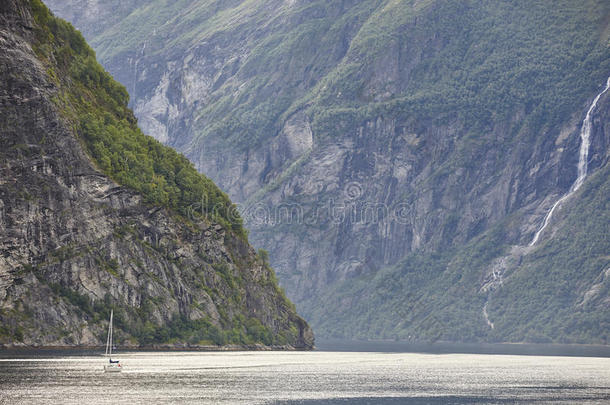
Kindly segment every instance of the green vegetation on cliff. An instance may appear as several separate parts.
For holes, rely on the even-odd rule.
[[[311,113],[320,135],[333,136],[333,128],[349,113],[355,126],[381,115],[417,121],[435,122],[441,125],[457,121],[470,128],[474,137],[480,138],[483,132],[491,130],[495,123],[508,121],[520,113],[525,118],[521,125],[533,134],[546,131],[559,125],[604,83],[609,71],[607,16],[610,10],[607,2],[592,0],[577,2],[562,0],[553,3],[524,1],[441,2],[437,1],[391,1],[374,12],[353,39],[346,55],[340,64],[321,81],[305,101],[312,102]],[[398,73],[393,72],[398,66],[402,66]],[[385,81],[379,75],[387,75]]]
[[[444,123],[458,120],[477,132],[489,130],[495,122],[523,114],[527,119],[522,123],[532,130],[547,130],[571,113],[604,81],[610,65],[607,55],[608,31],[605,20],[609,10],[607,2],[597,0],[542,2],[500,0],[460,1],[368,0],[335,4],[324,1],[296,2],[290,6],[273,1],[221,2],[215,0],[170,2],[157,0],[143,5],[134,4],[132,12],[112,25],[101,27],[102,22],[96,22],[96,36],[91,39],[105,65],[116,69],[127,82],[137,81],[131,69],[126,69],[126,61],[138,54],[144,43],[146,50],[141,59],[176,58],[180,52],[187,54],[201,42],[211,41],[231,48],[242,40],[251,51],[244,60],[225,67],[237,82],[224,78],[196,114],[201,119],[192,132],[204,143],[209,136],[230,139],[232,147],[245,148],[274,136],[292,112],[306,109],[318,137],[336,137],[337,127],[346,131],[380,115]],[[266,21],[268,7],[277,8],[274,19]],[[295,20],[299,24],[282,23]]]
[[[110,309],[115,311],[117,344],[133,346],[158,344],[193,345],[277,345],[308,349],[313,346],[313,332],[286,298],[264,256],[249,246],[246,233],[228,197],[206,177],[197,173],[188,159],[140,132],[128,104],[127,91],[97,64],[94,53],[73,26],[53,16],[40,0],[10,0],[0,8],[0,98],[3,110],[0,116],[0,275],[0,346],[93,346],[103,343]]]
[[[62,91],[57,101],[65,115],[72,121],[98,166],[109,176],[120,184],[131,188],[142,194],[148,203],[169,208],[186,217],[196,214],[203,214],[230,227],[238,234],[246,237],[241,218],[227,196],[209,179],[195,170],[191,162],[176,151],[143,134],[139,128],[131,110],[127,107],[129,96],[124,87],[113,79],[97,62],[94,51],[88,46],[82,35],[67,22],[53,16],[40,0],[30,0],[36,23],[36,50],[40,58],[47,61],[50,76],[56,80]]]

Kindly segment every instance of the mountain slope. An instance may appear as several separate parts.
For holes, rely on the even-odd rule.
[[[9,0],[0,6],[0,64],[2,80],[0,86],[0,231],[0,344],[10,345],[62,346],[103,344],[109,309],[115,309],[117,343],[130,346],[159,344],[188,345],[259,345],[312,348],[314,338],[307,324],[297,314],[278,286],[269,264],[249,246],[239,216],[234,215],[230,201],[211,181],[198,173],[184,157],[139,132],[132,112],[127,108],[127,92],[96,63],[94,53],[71,25],[52,16],[39,0]]]
[[[545,267],[550,290],[562,278],[573,292],[593,286],[607,265],[600,257],[588,257],[574,247],[569,250],[587,270],[580,279],[576,271],[539,258],[549,239],[578,235],[576,222],[562,222],[562,209],[538,245],[524,251],[549,209],[570,187],[577,175],[580,122],[610,73],[609,26],[610,5],[598,0],[579,2],[384,0],[327,2],[266,0],[225,2],[203,1],[130,3],[123,18],[97,22],[82,11],[97,5],[111,15],[117,6],[93,0],[49,0],[58,12],[69,7],[79,27],[90,37],[103,62],[130,90],[136,114],[154,137],[182,151],[237,202],[250,229],[253,243],[266,249],[289,295],[322,336],[467,340],[555,340],[604,343],[607,338],[593,321],[607,313],[603,289],[597,307],[576,307],[577,296],[563,301],[538,289],[534,269]],[[562,303],[561,311],[546,311],[548,324],[558,325],[581,317],[585,330],[548,329],[528,310],[500,301],[529,293],[534,303],[550,296]],[[596,108],[589,164],[593,173],[606,167],[608,160],[608,133],[603,123],[609,104],[607,94]],[[489,293],[489,279],[499,265],[509,278],[499,289]],[[605,208],[584,203],[591,218]],[[597,231],[595,244],[607,239],[605,232]]]

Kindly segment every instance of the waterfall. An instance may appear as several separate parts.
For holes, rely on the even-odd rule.
[[[534,246],[538,241],[542,233],[550,222],[556,209],[582,186],[587,175],[588,167],[588,159],[590,144],[590,137],[592,129],[592,114],[596,107],[598,102],[602,95],[610,89],[610,77],[609,77],[604,88],[594,99],[587,112],[580,131],[581,143],[579,151],[578,172],[577,178],[572,185],[567,193],[556,201],[546,215],[542,224],[527,247],[523,246],[513,246],[509,255],[503,257],[494,261],[490,280],[481,288],[480,292],[487,292],[487,297],[482,312],[483,318],[490,329],[494,330],[494,324],[490,319],[488,311],[488,306],[494,290],[503,284],[504,279],[504,275],[509,268],[516,268],[521,261],[522,257],[531,251],[530,247]]]
[[[529,245],[532,246],[536,244],[540,236],[549,223],[557,207],[564,201],[577,191],[582,185],[587,174],[588,166],[588,159],[590,144],[590,138],[592,127],[591,116],[600,98],[610,87],[610,77],[609,77],[603,90],[596,96],[588,110],[582,125],[580,133],[581,143],[579,152],[578,173],[577,179],[575,181],[568,192],[559,199],[552,207],[545,217],[542,225],[538,230]]]

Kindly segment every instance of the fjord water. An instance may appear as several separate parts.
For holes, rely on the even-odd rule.
[[[464,404],[535,403],[581,403],[596,404],[610,402],[610,358],[457,354],[431,354],[364,352],[239,352],[205,353],[183,352],[143,353],[122,353],[123,373],[115,375],[103,374],[102,367],[106,359],[100,356],[4,355],[0,359],[0,404],[106,404],[128,403],[293,404],[414,404],[437,403]]]

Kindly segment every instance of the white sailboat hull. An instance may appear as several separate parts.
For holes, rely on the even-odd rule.
[[[122,371],[122,366],[121,368],[120,364],[109,364],[104,366],[104,372],[109,373],[117,373]]]

